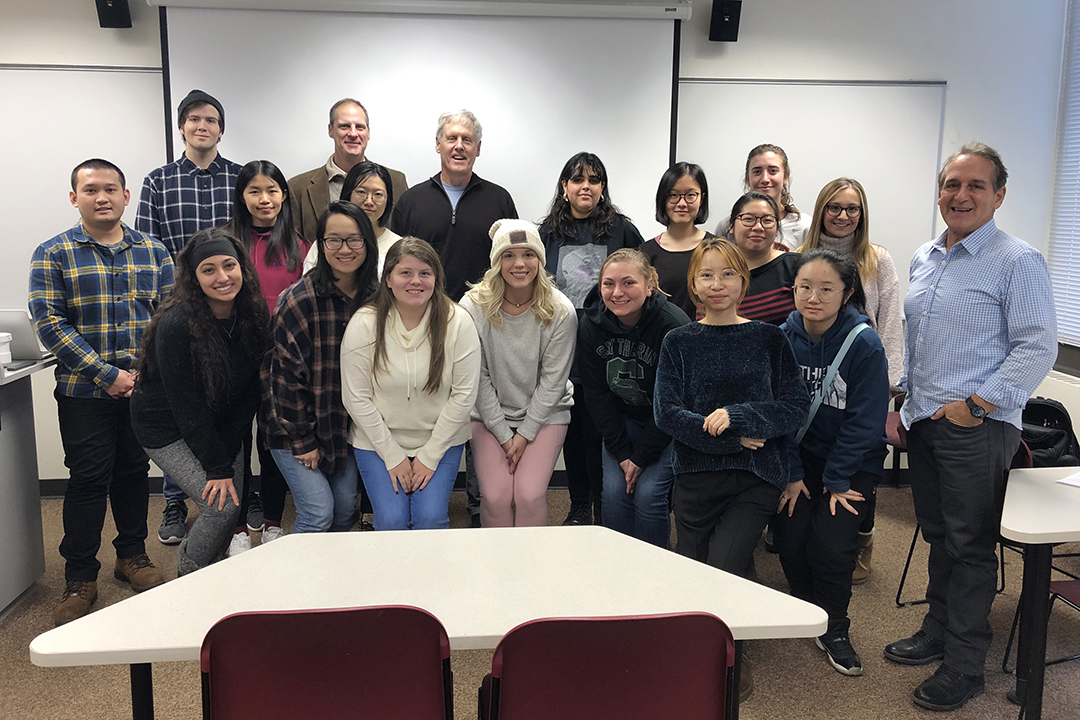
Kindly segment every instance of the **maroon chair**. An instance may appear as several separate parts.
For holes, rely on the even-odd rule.
[[[206,635],[201,650],[203,717],[207,720],[265,720],[307,718],[334,720],[359,717],[452,720],[453,687],[448,636],[438,619],[422,609],[405,606],[238,613],[219,620]]]
[[[900,416],[900,410],[906,397],[906,393],[900,393],[893,399],[893,410],[888,412],[886,420],[886,436],[888,444],[892,447],[892,467],[886,472],[886,480],[882,484],[896,487],[900,487],[901,456],[906,452],[906,433],[903,428]]]
[[[730,629],[717,617],[703,612],[644,616],[541,619],[523,623],[506,634],[495,650],[491,671],[480,690],[480,717],[495,720],[639,720],[662,718],[685,720],[716,720],[731,717],[737,689],[733,688],[735,650]]]
[[[1048,612],[1048,621],[1055,601],[1059,600],[1080,613],[1080,579],[1070,573],[1054,569],[1067,575],[1072,579],[1066,580],[1050,581],[1050,604]],[[1003,673],[1015,674],[1015,668],[1008,665],[1020,617],[1023,596],[1017,606],[1009,637],[1006,646],[1002,666]],[[1074,660],[1080,659],[1080,654],[1072,655],[1045,661],[1046,667]]]

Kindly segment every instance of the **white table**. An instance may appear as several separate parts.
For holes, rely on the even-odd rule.
[[[1049,590],[1053,544],[1080,540],[1080,488],[1058,483],[1057,480],[1077,472],[1080,468],[1013,469],[1009,475],[1001,522],[1001,534],[1008,539],[1024,543],[1024,576],[1015,691],[1011,698],[1025,707],[1025,717],[1029,720],[1041,719],[1047,622],[1049,610]]]
[[[109,664],[132,664],[132,691],[136,719],[153,717],[149,662],[197,660],[205,633],[220,618],[239,611],[320,608],[397,604],[416,605],[434,614],[446,628],[453,649],[493,649],[506,632],[522,622],[540,617],[621,615],[697,611],[711,612],[726,621],[736,640],[820,636],[827,628],[827,615],[822,609],[790,596],[601,527],[583,526],[291,535],[143,593],[38,636],[29,646],[33,664],[52,667]]]

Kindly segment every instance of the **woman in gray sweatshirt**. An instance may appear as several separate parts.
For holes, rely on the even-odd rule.
[[[568,378],[575,347],[577,317],[573,304],[556,286],[545,270],[546,253],[536,226],[526,220],[498,220],[489,231],[492,239],[491,266],[481,281],[466,293],[460,304],[473,318],[483,351],[476,405],[472,414],[472,453],[481,493],[481,519],[483,527],[542,526],[547,524],[546,489],[563,444],[573,402],[573,387]]]

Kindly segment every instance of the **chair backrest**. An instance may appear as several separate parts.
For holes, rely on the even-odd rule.
[[[724,621],[705,612],[646,616],[542,619],[527,622],[511,630],[498,645],[493,656],[490,717],[494,720],[542,720],[585,718],[592,720],[625,720],[671,718],[682,720],[715,720],[731,716],[733,698],[734,639]]]
[[[215,624],[206,635],[201,650],[204,718],[235,720],[265,720],[316,717],[327,720],[361,717],[398,717],[419,720],[450,720],[452,716],[452,682],[449,640],[444,628],[434,616],[419,608],[404,606],[371,607],[270,612],[246,612],[227,616]]]

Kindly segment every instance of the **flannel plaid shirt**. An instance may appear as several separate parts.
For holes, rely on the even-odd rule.
[[[151,171],[145,178],[140,197],[135,224],[136,229],[161,241],[174,257],[196,231],[223,225],[231,218],[236,181],[241,166],[218,155],[205,171],[183,155],[178,160]]]
[[[110,398],[106,391],[122,370],[133,370],[142,332],[173,285],[173,263],[164,246],[155,239],[123,225],[124,238],[114,246],[102,245],[86,234],[80,224],[40,245],[34,252],[31,263],[29,305],[41,342],[60,360],[55,372],[58,392],[64,396],[80,398]]]
[[[340,292],[323,293],[317,290],[310,273],[284,291],[279,298],[271,324],[273,347],[266,355],[261,372],[263,398],[261,423],[269,448],[291,450],[295,456],[319,449],[322,455],[319,468],[328,477],[340,468],[350,450],[348,435],[349,416],[343,404],[340,358],[340,346],[350,315],[346,310],[347,300]]]

